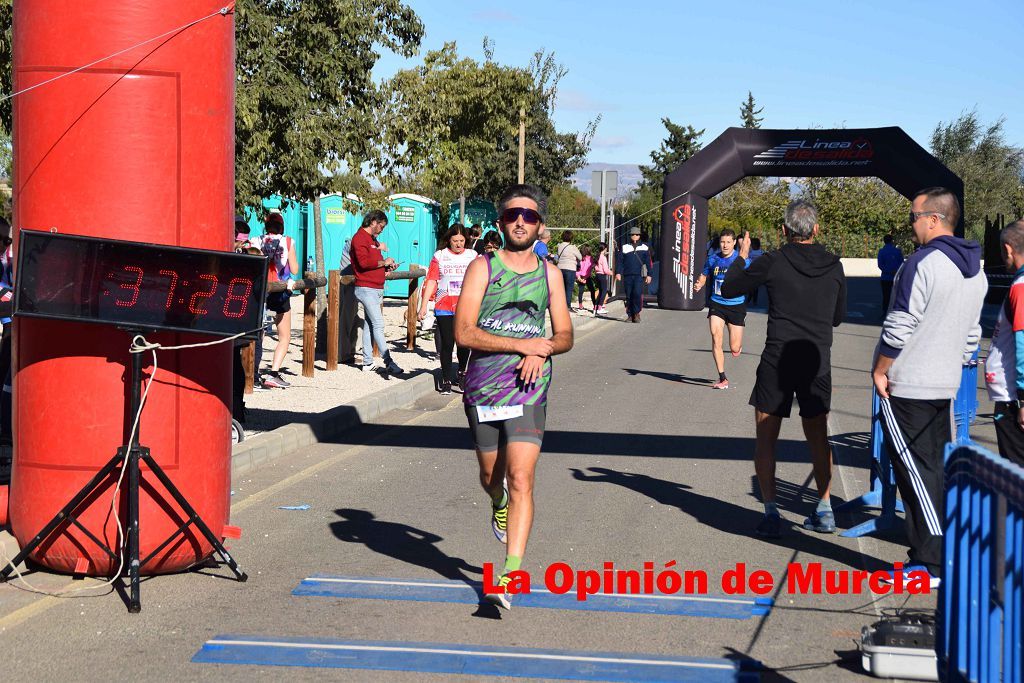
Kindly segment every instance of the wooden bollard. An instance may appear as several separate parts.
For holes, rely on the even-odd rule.
[[[418,292],[419,278],[411,277],[409,281],[409,292],[406,316],[407,320],[407,350],[411,351],[415,350],[416,334],[418,319]],[[420,267],[416,264],[410,264],[409,271],[414,273]]]
[[[341,293],[341,354],[340,363],[354,363],[358,331],[360,327],[357,323],[357,314],[358,304],[354,294],[354,278],[351,274],[340,277]]]
[[[340,309],[340,270],[331,270],[328,276],[328,285],[327,338],[326,361],[326,370],[331,371],[337,370],[338,364],[338,345]]]
[[[304,290],[303,338],[302,363],[302,377],[314,377],[315,344],[316,330],[316,288],[309,288]],[[315,273],[307,273],[306,278],[315,277]]]

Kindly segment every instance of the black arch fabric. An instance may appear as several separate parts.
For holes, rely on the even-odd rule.
[[[932,186],[943,186],[955,193],[963,205],[963,181],[897,127],[867,129],[801,130],[777,130],[730,128],[665,178],[663,192],[660,280],[658,295],[659,307],[674,310],[698,310],[703,307],[704,295],[694,300],[693,284],[703,269],[706,256],[708,200],[746,176],[815,177],[877,177],[908,198],[920,189]],[[963,235],[962,215],[956,234]]]

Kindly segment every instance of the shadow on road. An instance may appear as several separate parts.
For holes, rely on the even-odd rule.
[[[702,436],[551,429],[545,432],[543,447],[545,458],[560,455],[616,456],[629,457],[676,458],[722,461],[726,460],[751,461],[756,440],[752,437]],[[448,451],[461,448],[472,450],[473,444],[469,430],[462,426],[456,427],[420,425],[397,425],[367,424],[333,436],[323,436],[319,439],[325,443],[348,444],[366,444],[399,448],[431,449]],[[810,463],[810,456],[804,440],[780,439],[777,445],[777,462]],[[861,462],[848,464],[865,468],[869,465],[866,458]]]
[[[404,524],[378,520],[370,511],[344,508],[334,511],[342,520],[330,523],[330,528],[337,539],[349,543],[361,543],[374,552],[433,571],[448,579],[462,581],[471,585],[474,581],[466,573],[482,574],[482,568],[469,565],[464,559],[448,556],[435,545],[444,539],[437,535]]]
[[[701,386],[710,386],[714,380],[703,378],[696,378],[674,373],[669,373],[628,368],[622,369],[631,376],[644,375],[676,383],[683,383]]]
[[[580,481],[614,484],[644,495],[661,504],[677,508],[700,523],[723,532],[792,549],[813,557],[828,558],[846,566],[874,571],[889,567],[887,563],[832,542],[829,537],[794,528],[812,508],[805,505],[803,510],[791,510],[782,539],[762,539],[754,536],[753,530],[762,518],[762,513],[713,497],[700,494],[687,485],[632,472],[625,472],[599,467],[590,467],[588,472],[575,468],[569,468],[574,478]]]

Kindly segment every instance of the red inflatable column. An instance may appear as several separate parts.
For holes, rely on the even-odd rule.
[[[233,229],[233,16],[213,0],[149,0],[35,0],[14,4],[14,91],[37,86],[14,99],[14,234],[22,228],[211,249],[230,249]],[[10,524],[19,542],[25,545],[128,439],[126,377],[129,335],[112,327],[32,319],[15,320],[14,434],[15,457],[10,494]],[[230,487],[230,343],[207,348],[159,353],[159,369],[140,423],[141,440],[217,536],[228,522]],[[85,559],[90,574],[107,575],[118,566],[85,534],[70,526],[41,547],[32,559],[55,570],[71,571]],[[149,555],[175,530],[184,516],[158,482],[144,473],[140,517],[141,557]],[[210,553],[209,545],[191,528],[142,569],[144,573],[171,572],[192,565]],[[116,526],[111,511],[114,482],[89,502],[81,521],[94,534],[116,549]],[[167,345],[210,340],[205,337],[164,333],[149,338]],[[116,53],[120,54],[73,73],[74,69]],[[124,490],[117,507],[124,518]],[[150,354],[146,354],[147,375],[152,371]]]

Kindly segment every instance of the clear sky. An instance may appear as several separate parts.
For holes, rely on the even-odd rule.
[[[739,106],[750,90],[764,110],[762,128],[899,126],[927,149],[934,125],[955,120],[962,112],[976,109],[983,124],[1004,116],[1007,141],[1024,147],[1024,56],[1019,43],[1024,31],[1024,0],[668,0],[582,1],[456,2],[452,0],[406,0],[424,21],[426,32],[420,56],[408,61],[386,54],[374,71],[378,79],[420,61],[425,51],[455,40],[462,55],[483,59],[482,38],[494,39],[496,62],[525,66],[536,48],[552,50],[569,72],[560,85],[556,122],[561,130],[580,130],[599,113],[602,117],[589,161],[644,164],[665,135],[661,117],[707,130],[702,140],[706,145],[727,127],[739,125]]]

